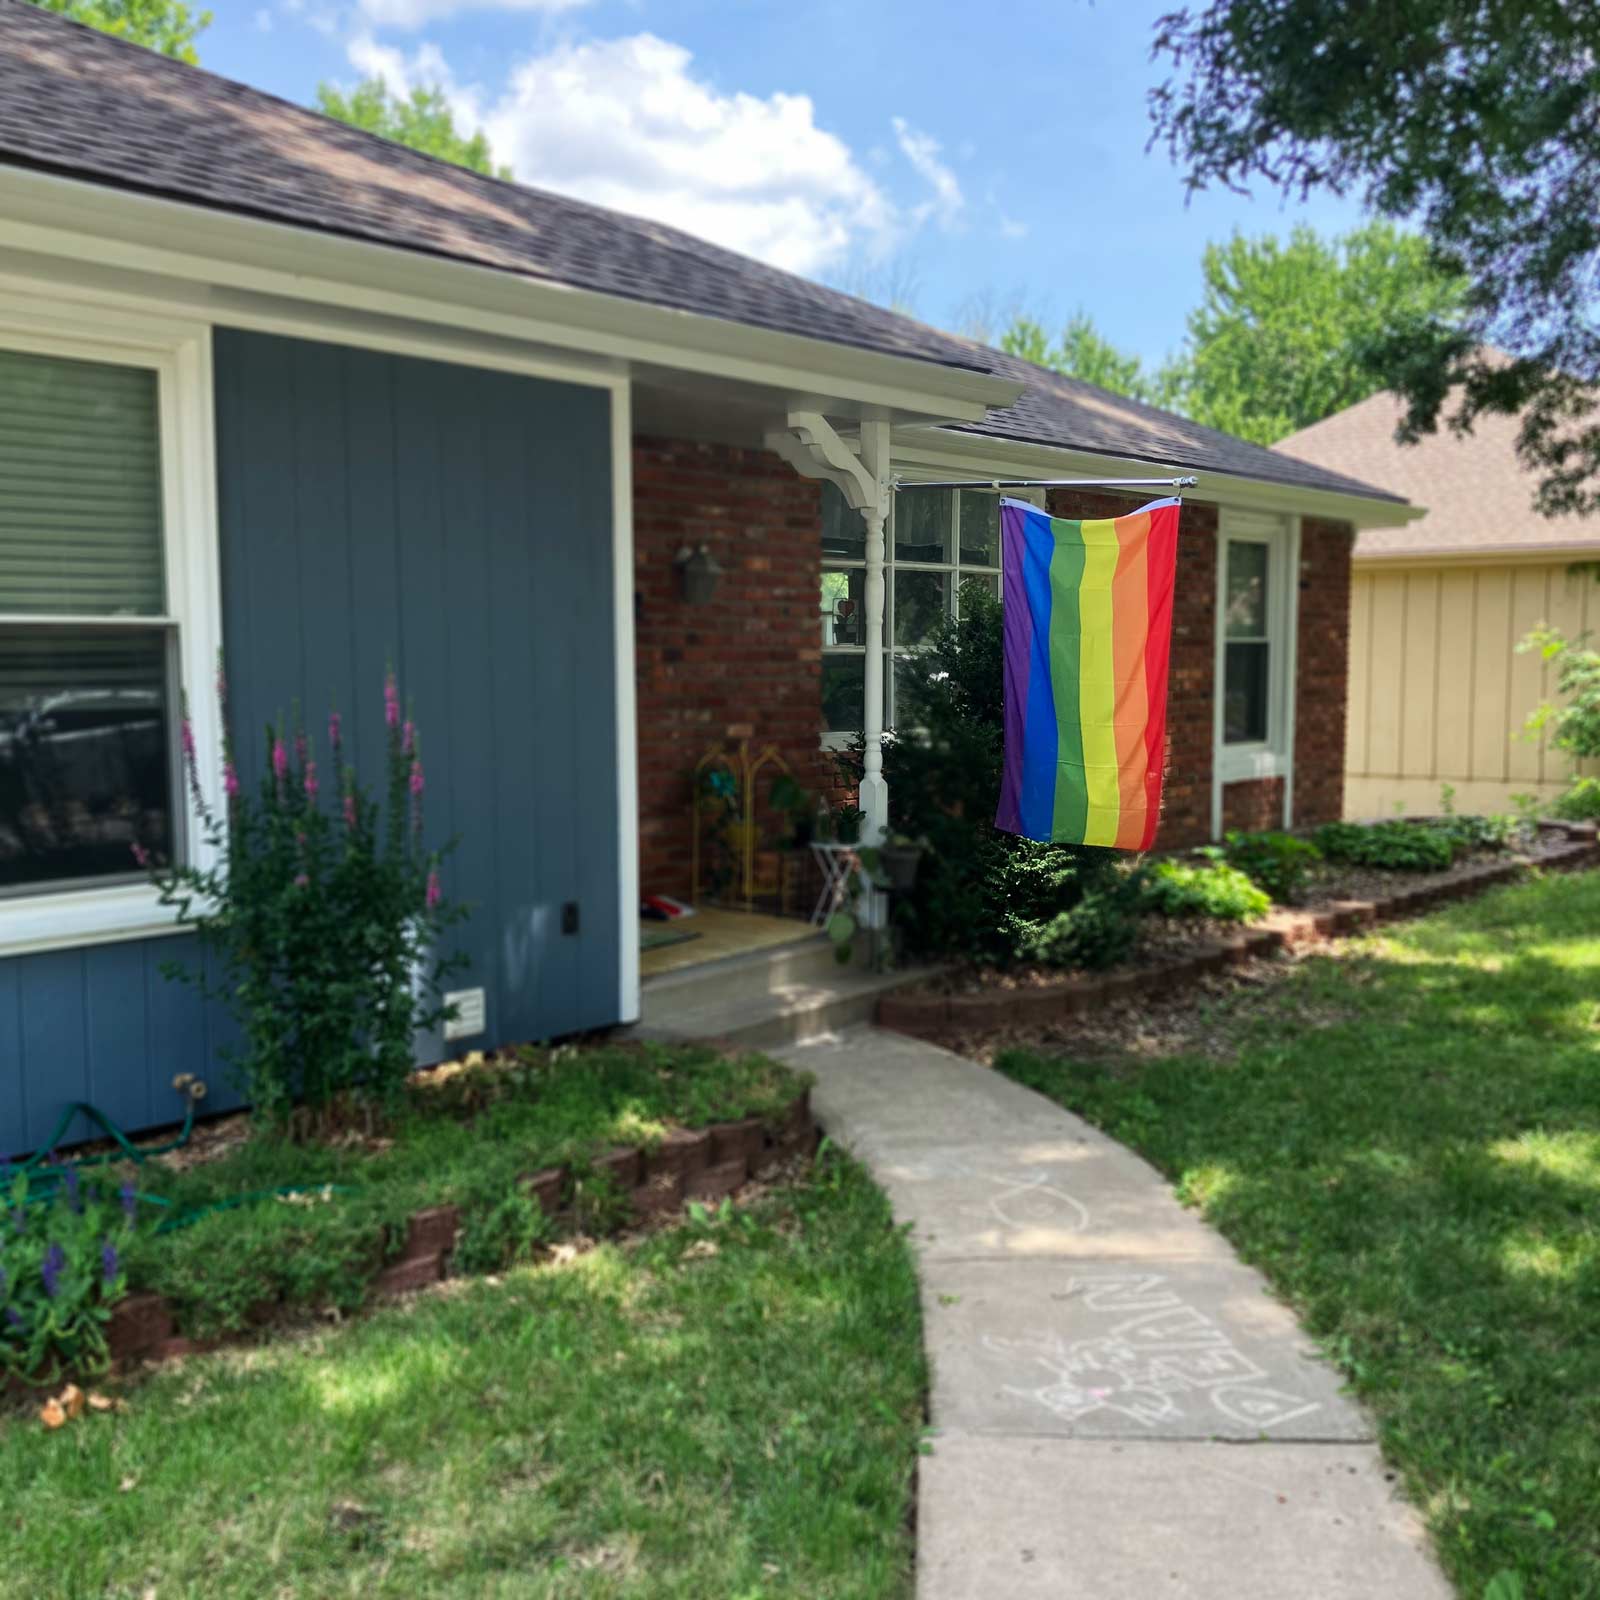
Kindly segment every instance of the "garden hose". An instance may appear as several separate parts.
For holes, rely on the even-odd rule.
[[[192,1135],[196,1106],[205,1096],[206,1084],[188,1074],[179,1074],[172,1086],[185,1096],[185,1116],[177,1135],[164,1144],[142,1148],[135,1145],[107,1115],[88,1102],[71,1102],[51,1136],[29,1159],[9,1165],[9,1171],[25,1173],[29,1179],[28,1204],[50,1202],[67,1179],[67,1174],[128,1159],[141,1166],[151,1158],[184,1147]],[[163,1220],[155,1231],[161,1234],[192,1225],[211,1213],[235,1209],[260,1200],[309,1194],[356,1193],[350,1186],[326,1184],[280,1186],[228,1197]],[[50,1159],[59,1140],[79,1114],[98,1126],[117,1148],[110,1151],[62,1163]],[[136,1202],[167,1208],[172,1203],[161,1196],[136,1193]]]

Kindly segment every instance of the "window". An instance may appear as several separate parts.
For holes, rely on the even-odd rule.
[[[1288,735],[1286,712],[1292,643],[1293,561],[1292,526],[1287,519],[1225,508],[1220,519],[1217,675],[1221,690],[1217,715],[1218,765],[1223,780],[1278,774],[1282,769]]]
[[[135,317],[0,297],[0,872],[0,954],[149,932],[171,925],[134,859],[135,846],[161,864],[187,849],[178,731],[182,690],[189,684],[198,756],[207,771],[214,767],[219,739],[206,701],[216,645],[215,544],[210,523],[207,334],[163,323],[147,331]]]
[[[988,490],[907,489],[896,494],[885,536],[885,727],[894,727],[899,693],[917,670],[917,659],[941,616],[957,614],[962,585],[976,579],[1000,595],[1000,541],[998,496]],[[821,583],[822,689],[825,733],[840,744],[862,725],[865,665],[865,521],[832,485],[823,485],[823,567]]]

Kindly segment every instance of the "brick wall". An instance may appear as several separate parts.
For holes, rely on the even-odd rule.
[[[1347,523],[1302,518],[1297,653],[1296,756],[1294,771],[1294,815],[1297,827],[1337,820],[1342,816],[1349,663],[1352,529]]]
[[[633,452],[641,884],[645,891],[687,896],[690,890],[690,773],[696,761],[718,740],[777,745],[801,784],[818,785],[821,720],[819,596],[821,560],[820,487],[765,451],[656,438],[638,438]],[[715,597],[704,605],[685,602],[673,558],[682,547],[705,544],[724,571]]]

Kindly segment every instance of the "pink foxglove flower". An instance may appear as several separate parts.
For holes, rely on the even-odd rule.
[[[402,737],[402,751],[409,756],[414,751],[416,730],[414,722],[409,719],[404,722]]]
[[[235,766],[229,758],[224,765],[224,785],[227,796],[230,801],[236,800],[240,793],[240,783]]]
[[[400,708],[398,690],[394,675],[391,671],[386,676],[384,689],[386,726],[392,730],[398,727],[400,722]]]
[[[342,741],[342,721],[338,710],[332,710],[329,715],[328,726],[328,732],[330,744],[335,751],[340,749]]]
[[[148,850],[140,843],[136,841],[130,846],[133,856],[138,866],[142,869],[148,869],[150,862],[150,856]]]
[[[303,783],[304,791],[308,800],[315,803],[318,794],[319,786],[315,761],[309,761],[306,765]]]
[[[409,780],[409,787],[412,797],[420,798],[424,792],[425,787],[423,769],[420,759],[415,759],[412,763]]]
[[[356,829],[358,819],[356,798],[354,792],[347,792],[344,798],[344,819],[348,829]]]
[[[187,762],[192,766],[196,759],[196,749],[191,719],[186,715],[182,718],[181,727],[181,738],[183,754]]]
[[[271,758],[274,776],[280,788],[284,782],[288,768],[288,753],[282,737],[278,736],[274,740]]]
[[[439,877],[437,870],[430,870],[426,886],[426,906],[429,911],[437,908],[442,898],[442,892]]]
[[[308,744],[306,735],[303,729],[297,732],[295,742],[297,764],[303,769],[308,760]]]

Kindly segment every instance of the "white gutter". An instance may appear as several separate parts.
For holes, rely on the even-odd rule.
[[[0,251],[20,253],[4,270],[63,273],[92,288],[108,267],[151,277],[141,292],[159,297],[164,283],[189,286],[182,306],[226,322],[231,308],[250,313],[263,296],[462,329],[595,355],[647,363],[855,403],[867,409],[918,414],[931,420],[982,422],[990,408],[1011,405],[1024,387],[1015,381],[913,357],[884,354],[568,286],[462,261],[0,164]]]

